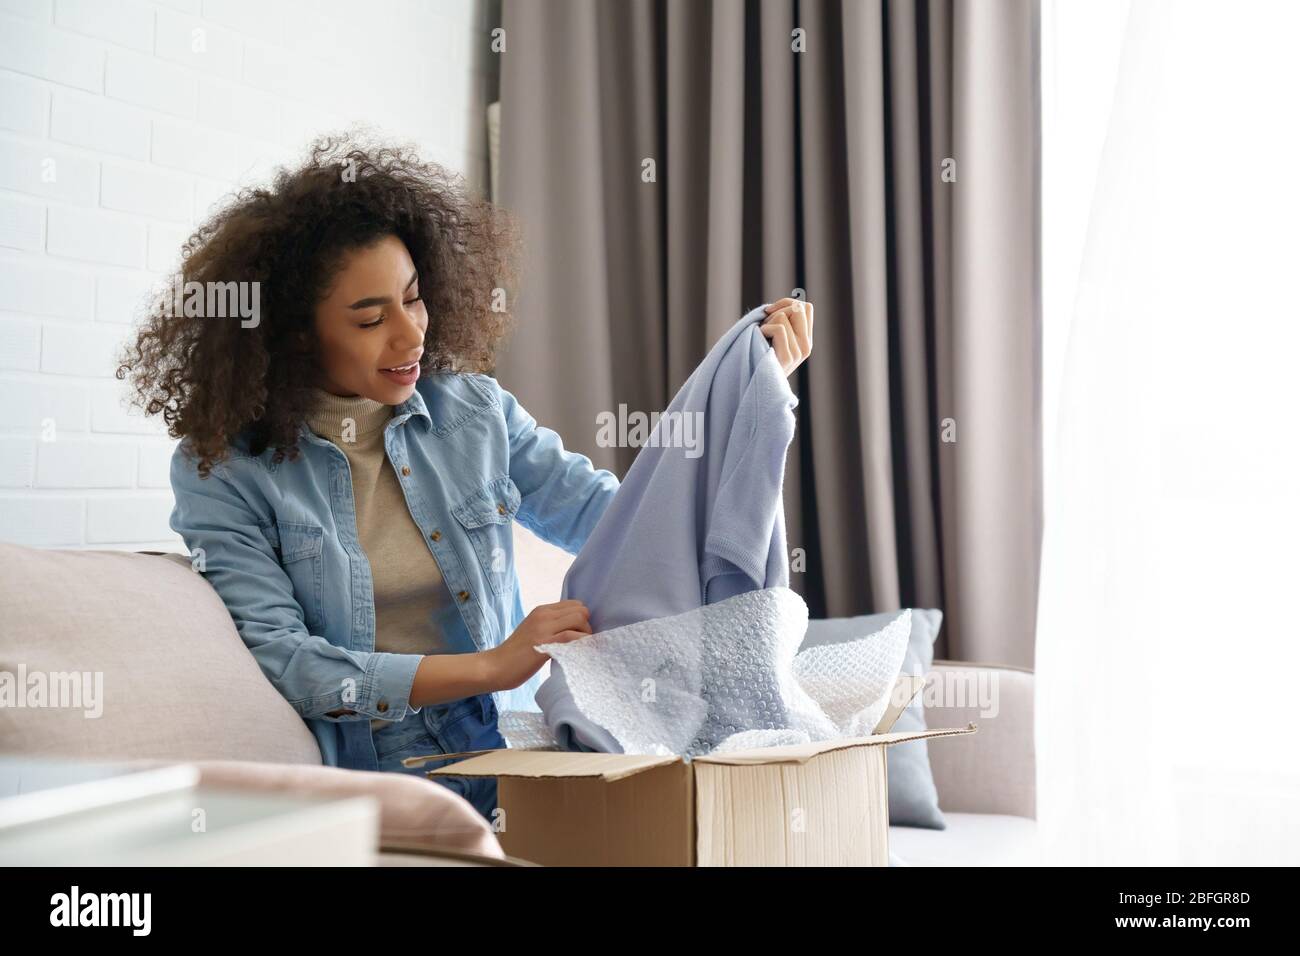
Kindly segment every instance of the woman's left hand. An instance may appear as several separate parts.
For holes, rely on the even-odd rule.
[[[811,354],[814,319],[814,308],[813,303],[787,297],[766,306],[769,317],[760,327],[760,331],[771,340],[774,351],[785,374],[789,375]]]

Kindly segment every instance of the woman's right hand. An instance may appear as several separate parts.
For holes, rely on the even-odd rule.
[[[500,690],[512,689],[520,686],[536,673],[550,656],[535,649],[540,644],[568,642],[590,635],[589,610],[580,600],[565,600],[554,603],[539,605],[529,613],[514,632],[500,645],[484,653],[491,659],[495,683]]]

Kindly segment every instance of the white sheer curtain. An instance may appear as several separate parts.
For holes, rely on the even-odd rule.
[[[1292,604],[1300,581],[1300,436],[1294,423],[1300,395],[1300,241],[1299,4],[1292,2],[1043,0],[1044,210],[1043,230],[1046,519],[1036,667],[1039,815],[1046,863],[1198,865],[1300,863],[1300,747],[1292,729],[1300,715],[1300,637]]]

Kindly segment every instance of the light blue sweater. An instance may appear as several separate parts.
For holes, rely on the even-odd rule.
[[[786,456],[795,428],[796,398],[771,346],[758,327],[768,318],[763,305],[749,312],[722,336],[670,403],[575,560],[564,581],[562,597],[580,599],[590,608],[592,632],[686,612],[751,590],[788,585],[789,571],[781,490]],[[551,675],[538,690],[536,700],[563,749],[619,751],[618,743],[578,712],[565,685],[561,668],[552,660]]]

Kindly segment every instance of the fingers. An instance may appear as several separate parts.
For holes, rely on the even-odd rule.
[[[788,297],[784,297],[766,306],[765,311],[770,315],[783,309],[798,308],[802,309],[807,318],[809,332],[811,333],[813,323],[814,305],[810,301]]]
[[[794,345],[798,353],[797,357],[800,362],[811,352],[812,346],[812,305],[800,300],[790,300],[790,304],[770,312],[769,323],[780,323],[790,327]]]
[[[809,302],[800,302],[798,309],[794,311],[791,317],[792,326],[796,332],[800,347],[805,351],[805,355],[811,351],[811,342],[813,322],[813,305]]]
[[[780,300],[767,308],[769,317],[761,327],[761,331],[771,340],[781,366],[787,374],[791,372],[808,357],[812,349],[813,307],[811,303],[788,298]]]
[[[581,607],[585,607],[582,601],[575,599],[570,599],[537,606],[536,610],[541,611],[557,609],[564,609],[576,606]]]
[[[791,333],[788,327],[778,323],[773,324],[761,326],[760,331],[771,340],[779,364],[784,372],[789,372],[795,363],[791,352]]]
[[[571,599],[538,606],[531,612],[530,617],[536,617],[545,636],[538,643],[545,643],[561,640],[559,635],[568,633],[584,636],[591,635],[590,610],[582,601]]]
[[[573,610],[547,621],[547,629],[554,633],[566,629],[582,630],[586,633],[592,633],[589,621],[589,613],[585,609],[580,610]]]
[[[590,610],[579,600],[567,600],[546,605],[541,605],[534,609],[528,617],[533,618],[543,632],[552,633],[568,628],[583,629],[590,633]]]
[[[537,606],[530,614],[540,620],[551,621],[559,617],[570,615],[576,612],[589,615],[591,611],[580,601],[574,599]]]

